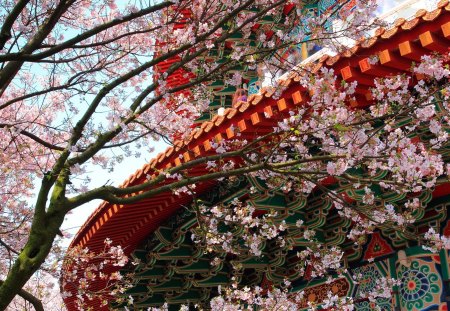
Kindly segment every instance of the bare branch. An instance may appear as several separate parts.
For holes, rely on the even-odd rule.
[[[23,289],[20,289],[19,293],[18,291],[18,295],[24,299],[32,304],[36,311],[44,311],[44,308],[41,300],[36,297],[29,292]],[[0,286],[5,282],[0,280]]]
[[[12,27],[14,23],[27,4],[31,1],[28,0],[19,0],[6,18],[0,30],[0,50],[3,49],[7,41],[12,37],[11,30]]]

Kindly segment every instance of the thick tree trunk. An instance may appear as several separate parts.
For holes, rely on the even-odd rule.
[[[47,217],[47,214],[41,221],[33,223],[27,243],[16,260],[6,279],[0,287],[0,310],[5,310],[14,298],[19,293],[26,283],[44,262],[50,251],[54,240],[64,217]]]

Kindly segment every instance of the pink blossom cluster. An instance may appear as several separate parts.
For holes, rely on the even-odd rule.
[[[104,249],[100,252],[93,252],[86,248],[77,247],[71,248],[65,257],[62,269],[62,274],[61,285],[64,291],[63,296],[67,298],[72,296],[72,289],[76,288],[76,295],[74,298],[74,302],[79,310],[84,310],[90,306],[94,300],[101,306],[107,305],[112,297],[119,303],[128,300],[124,295],[125,291],[132,286],[132,279],[131,275],[121,273],[118,269],[123,268],[130,260],[123,250],[120,246],[113,245],[111,240],[107,238],[104,242]],[[100,289],[93,285],[100,281],[104,286]],[[137,265],[137,262],[132,262],[133,265]]]
[[[199,226],[193,235],[193,239],[196,243],[205,242],[208,251],[212,252],[219,249],[235,254],[249,253],[254,256],[261,256],[266,240],[276,239],[280,245],[284,245],[285,241],[279,234],[287,229],[284,222],[277,224],[274,219],[277,216],[275,212],[267,213],[259,217],[255,217],[255,209],[252,205],[244,203],[236,198],[228,205],[219,205],[209,208],[203,205],[199,207]],[[228,229],[224,232],[220,227],[224,224]]]
[[[241,289],[238,289],[236,283],[232,287],[224,289],[223,293],[219,289],[219,295],[213,298],[210,303],[211,310],[217,311],[221,310],[232,311],[248,311],[252,310],[256,307],[260,310],[272,310],[293,311],[298,310],[298,304],[302,301],[304,293],[303,292],[293,293],[289,293],[287,289],[281,289],[275,288],[271,290],[265,290],[262,288],[257,286],[254,288],[245,287]]]
[[[450,250],[450,238],[449,236],[441,235],[440,234],[436,232],[434,228],[429,228],[429,230],[425,233],[424,237],[425,241],[428,244],[421,246],[425,249],[433,252],[436,253],[443,249],[448,250]]]

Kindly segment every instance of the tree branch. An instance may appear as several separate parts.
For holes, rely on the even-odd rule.
[[[60,18],[68,8],[73,2],[73,0],[62,0],[56,7],[53,11],[51,15],[45,20],[43,24],[38,30],[34,36],[29,40],[21,50],[21,53],[31,53],[45,40],[48,35],[53,29]],[[0,72],[0,95],[1,97],[22,66],[25,61],[19,60],[21,61],[12,61],[7,64]]]
[[[19,290],[18,295],[27,301],[31,303],[36,311],[44,311],[44,308],[42,303],[41,300],[27,291],[23,290],[25,289],[20,289],[20,292]],[[0,280],[0,286],[5,282]]]
[[[11,33],[11,29],[14,23],[27,4],[31,1],[27,0],[21,0],[16,3],[16,4],[10,13],[6,18],[0,30],[0,50],[3,49],[7,41],[12,37]]]
[[[43,52],[35,54],[28,53],[22,52],[16,53],[12,53],[0,56],[0,61],[10,61],[14,60],[25,61],[37,61],[55,54],[67,48],[69,48],[73,45],[110,28],[143,16],[163,9],[173,4],[172,2],[166,1],[150,7],[128,15],[121,18],[118,18],[106,23],[100,25],[75,37],[49,49]]]
[[[6,243],[1,239],[0,240],[0,245],[3,245],[8,251],[13,253],[17,255],[20,253],[18,252]]]

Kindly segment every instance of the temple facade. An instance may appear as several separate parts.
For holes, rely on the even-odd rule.
[[[424,208],[412,216],[416,219],[414,226],[404,233],[387,226],[382,226],[357,245],[347,237],[352,222],[340,216],[329,197],[317,188],[307,197],[270,189],[261,180],[251,177],[240,177],[229,180],[199,183],[195,191],[205,206],[226,205],[235,198],[247,203],[261,213],[275,211],[279,222],[284,221],[288,226],[284,236],[287,242],[284,247],[267,240],[260,257],[231,255],[219,247],[214,250],[215,255],[205,252],[207,246],[193,241],[192,234],[196,234],[197,222],[192,206],[192,197],[186,194],[176,196],[171,192],[162,193],[136,203],[127,205],[102,203],[80,230],[72,243],[72,247],[78,245],[94,250],[101,248],[106,237],[123,246],[140,264],[123,270],[134,274],[135,284],[126,294],[133,297],[133,307],[137,310],[160,306],[167,302],[170,310],[178,310],[181,304],[198,304],[207,306],[209,300],[218,294],[218,286],[227,287],[233,280],[243,286],[278,286],[287,279],[292,283],[292,291],[305,291],[305,297],[300,308],[308,309],[308,302],[318,305],[330,293],[343,297],[353,297],[356,310],[447,310],[450,302],[450,270],[449,251],[445,250],[435,253],[426,250],[409,236],[424,234],[431,227],[441,234],[450,236],[450,184],[443,184],[424,192],[413,194]],[[294,61],[312,63],[316,71],[323,67],[332,68],[342,81],[358,81],[359,88],[353,105],[357,110],[367,107],[372,100],[368,90],[374,78],[408,72],[413,62],[420,62],[422,55],[447,52],[450,45],[450,2],[443,0],[428,10],[417,8],[418,1],[407,1],[386,15],[390,25],[379,29],[369,38],[349,45],[349,49],[340,54],[329,53],[320,46],[301,44],[292,51]],[[278,121],[289,115],[290,110],[308,100],[308,90],[299,85],[300,74],[296,71],[280,74],[281,83],[285,88],[280,98],[274,100],[272,88],[263,85],[264,75],[248,68],[235,68],[243,72],[246,94],[245,100],[232,100],[238,88],[226,85],[225,81],[216,81],[209,86],[214,92],[214,99],[209,108],[199,120],[188,141],[175,144],[130,177],[121,187],[138,185],[157,170],[173,167],[201,156],[214,153],[210,142],[234,138],[237,133],[249,140],[271,131]],[[299,221],[317,232],[318,238],[324,245],[341,247],[345,253],[344,264],[347,269],[343,276],[330,282],[325,279],[316,279],[308,270],[304,271],[296,253],[306,246],[302,229],[293,226]],[[378,298],[375,302],[365,299],[367,293],[373,290],[381,277],[396,278],[401,284],[393,289],[393,298]],[[357,205],[363,205],[364,190],[356,189],[349,184],[336,182],[326,186],[344,195]],[[387,203],[401,204],[412,197],[375,187],[373,192]],[[333,5],[334,1],[319,1],[304,8],[316,15]],[[226,57],[227,49],[226,45],[211,53],[210,58]],[[196,175],[206,174],[208,169],[200,165],[193,169]],[[428,141],[427,133],[417,133],[418,140]],[[65,300],[70,311],[75,307],[70,297]],[[371,64],[369,56],[378,56],[379,64]],[[450,150],[446,148],[442,155],[448,163]],[[221,259],[217,265],[210,265],[215,256]],[[163,72],[175,58],[159,68]],[[263,28],[277,23],[273,20],[268,20]],[[168,82],[178,83],[175,74]],[[120,308],[125,307],[113,304],[109,307]],[[294,8],[286,7],[286,14]]]

